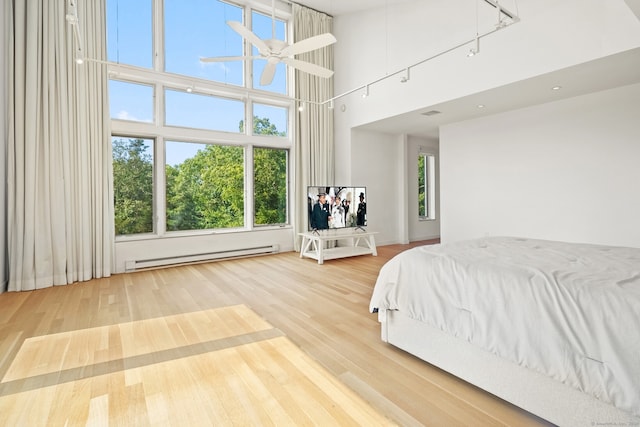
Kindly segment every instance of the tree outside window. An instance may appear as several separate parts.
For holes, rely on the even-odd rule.
[[[418,156],[418,214],[421,219],[435,219],[435,159],[434,155],[421,153]]]
[[[213,56],[236,56],[251,52],[248,44],[225,23],[229,20],[248,21],[256,34],[271,34],[271,19],[255,10],[253,2],[245,1],[230,3],[223,0],[195,3],[176,0],[142,0],[134,2],[107,0],[108,69],[111,76],[109,83],[109,101],[113,135],[112,139],[116,234],[120,236],[151,233],[162,236],[166,233],[213,229],[218,231],[288,224],[289,149],[292,145],[289,119],[294,102],[286,97],[288,87],[283,65],[270,86],[257,88],[248,77],[260,71],[251,68],[261,61],[234,61],[222,63],[200,63],[197,58]],[[288,21],[279,17],[276,24],[278,36],[284,38]],[[252,129],[245,129],[245,122],[249,117]],[[144,25],[136,26],[136,19],[144,19]],[[157,47],[155,40],[164,41]]]
[[[115,216],[115,229],[116,235],[124,235],[144,233],[150,233],[154,232],[153,223],[153,140],[119,137],[112,137],[113,162],[114,194]]]

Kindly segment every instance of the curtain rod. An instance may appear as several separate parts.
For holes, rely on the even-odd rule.
[[[299,3],[291,0],[279,0],[287,4],[292,5],[296,5],[312,10],[316,12],[321,13],[328,16],[329,17],[333,18],[334,16],[326,12],[322,11],[316,9]]]

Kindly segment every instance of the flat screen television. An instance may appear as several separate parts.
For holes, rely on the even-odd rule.
[[[308,230],[336,229],[354,227],[363,227],[367,225],[366,194],[366,187],[346,186],[309,186],[307,190],[308,196]]]

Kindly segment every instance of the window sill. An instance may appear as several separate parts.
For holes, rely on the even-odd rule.
[[[165,239],[192,237],[197,237],[217,235],[223,235],[241,233],[252,233],[264,231],[268,231],[288,229],[292,229],[294,227],[290,224],[283,225],[279,225],[257,226],[251,229],[242,228],[213,230],[200,230],[176,231],[168,232],[162,235],[147,233],[149,234],[141,234],[121,236],[116,236],[115,241],[117,243]]]

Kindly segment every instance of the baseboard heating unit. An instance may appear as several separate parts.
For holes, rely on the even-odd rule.
[[[279,244],[270,245],[247,248],[236,249],[177,256],[138,260],[127,260],[125,263],[125,271],[130,272],[143,269],[161,267],[198,262],[202,262],[242,257],[275,253],[279,252]]]

